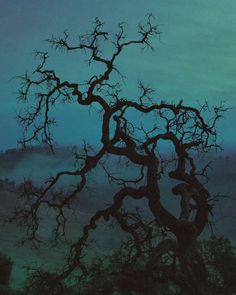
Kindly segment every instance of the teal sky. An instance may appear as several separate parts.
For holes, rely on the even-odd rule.
[[[135,49],[129,50],[123,55],[118,64],[123,74],[128,77],[124,90],[127,97],[132,96],[135,91],[135,83],[141,79],[156,89],[156,99],[172,100],[183,99],[186,104],[194,104],[198,101],[208,100],[211,105],[218,104],[222,99],[232,108],[226,115],[218,128],[224,141],[224,148],[236,148],[236,10],[236,1],[232,0],[144,0],[46,0],[0,0],[0,34],[1,38],[0,57],[1,64],[0,77],[0,132],[1,136],[0,149],[15,147],[20,136],[20,131],[15,119],[16,113],[20,106],[16,100],[19,83],[13,77],[24,73],[26,69],[31,72],[33,68],[34,61],[32,53],[34,49],[49,49],[48,45],[43,41],[53,34],[58,35],[66,29],[74,34],[87,32],[91,27],[92,22],[97,16],[106,23],[107,29],[115,32],[116,25],[123,20],[129,24],[128,30],[132,33],[137,23],[145,19],[147,13],[152,12],[156,17],[162,32],[161,41],[154,41],[155,52],[143,52]],[[60,129],[56,134],[56,138],[59,143],[75,143],[89,135],[96,141],[99,136],[93,116],[73,105],[64,110],[59,108],[59,117],[62,121]],[[59,56],[50,54],[52,58],[51,64],[66,78],[77,78],[80,82],[86,79],[86,72],[84,66],[80,66],[77,57]]]

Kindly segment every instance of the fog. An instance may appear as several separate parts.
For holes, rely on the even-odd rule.
[[[36,185],[43,185],[48,178],[59,171],[67,169],[75,169],[75,160],[72,147],[57,148],[54,154],[47,149],[40,147],[28,150],[10,150],[3,152],[0,156],[0,178],[3,185],[0,190],[1,213],[2,219],[11,216],[15,206],[20,202],[14,189],[26,179],[31,178]],[[198,158],[197,165],[201,167],[205,163],[212,161],[211,168],[209,172],[209,181],[206,185],[212,195],[223,195],[214,205],[214,215],[210,216],[209,227],[205,229],[202,237],[207,237],[213,234],[228,237],[236,246],[236,226],[235,222],[236,208],[235,204],[236,200],[236,155],[232,153],[218,153]],[[62,245],[52,250],[44,245],[39,255],[31,249],[30,243],[23,247],[18,247],[17,243],[24,233],[24,228],[18,228],[15,224],[1,226],[1,240],[0,251],[12,257],[15,266],[13,272],[12,281],[14,286],[20,286],[27,273],[21,269],[26,264],[44,265],[48,270],[58,266],[62,263],[61,258],[66,252],[68,248]],[[69,221],[67,227],[68,238],[74,241],[81,235],[82,225],[86,223],[95,211],[104,208],[112,203],[112,198],[117,189],[114,184],[109,182],[104,169],[100,166],[91,175],[88,179],[88,188],[78,196],[74,205],[75,213],[69,212],[68,217]],[[105,221],[101,221],[96,232],[91,236],[96,242],[90,252],[91,256],[114,250],[122,236],[121,231],[116,225],[109,227]],[[168,178],[168,169],[159,182],[162,204],[175,215],[179,216],[179,197],[172,194],[171,189],[177,182]],[[49,243],[52,238],[53,222],[54,224],[53,213],[43,209],[42,214],[42,222],[39,231],[40,238]],[[116,172],[116,177],[124,177],[135,178],[138,174],[136,167],[124,167],[121,162],[118,166],[113,158],[108,158],[107,169],[111,172]],[[139,207],[145,217],[150,218],[147,202],[133,200],[129,197],[124,205],[128,208],[134,208]],[[70,190],[72,185],[78,180],[69,178],[65,178],[59,185],[66,191]]]

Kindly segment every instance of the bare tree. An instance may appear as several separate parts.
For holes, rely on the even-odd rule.
[[[154,91],[142,82],[138,84],[140,94],[137,98],[127,99],[121,93],[122,84],[118,81],[114,82],[114,72],[117,73],[116,61],[128,47],[136,46],[152,49],[151,40],[160,36],[159,26],[155,25],[153,16],[149,15],[145,24],[139,24],[136,38],[127,40],[124,24],[120,23],[116,34],[111,34],[104,29],[104,24],[96,19],[92,31],[79,37],[72,45],[69,34],[65,32],[62,37],[53,37],[48,40],[53,48],[71,52],[85,51],[89,59],[89,64],[98,64],[102,65],[100,74],[94,75],[83,85],[73,81],[62,80],[53,69],[47,69],[48,52],[37,52],[40,62],[31,76],[27,74],[22,77],[22,87],[20,91],[20,98],[26,105],[25,111],[17,117],[24,128],[24,137],[20,142],[23,146],[35,142],[45,142],[53,151],[53,137],[51,128],[55,121],[51,114],[53,107],[61,103],[65,104],[75,100],[77,104],[88,108],[95,105],[102,116],[100,150],[91,150],[85,145],[83,154],[76,153],[77,166],[74,170],[60,171],[41,188],[35,188],[30,181],[26,182],[23,195],[27,205],[16,210],[14,218],[27,227],[27,240],[36,241],[39,224],[39,209],[45,206],[56,213],[55,241],[61,235],[65,234],[65,210],[72,207],[77,197],[86,187],[88,175],[99,166],[103,168],[109,180],[117,184],[117,191],[111,198],[112,204],[92,215],[89,223],[84,225],[82,236],[70,246],[70,252],[63,270],[53,277],[56,285],[65,279],[79,268],[85,276],[88,271],[83,261],[83,255],[91,231],[96,229],[98,221],[102,219],[106,221],[113,218],[123,230],[131,235],[135,251],[134,260],[141,255],[143,245],[153,238],[153,226],[145,221],[139,212],[128,212],[123,207],[124,202],[128,197],[137,200],[142,199],[146,200],[155,226],[164,233],[170,233],[174,239],[161,242],[157,247],[161,253],[171,251],[175,254],[170,277],[182,290],[182,294],[202,294],[199,275],[204,282],[204,266],[195,246],[197,238],[206,226],[212,207],[210,194],[201,180],[206,174],[206,168],[199,171],[194,158],[197,153],[205,153],[212,149],[220,148],[217,140],[216,123],[226,109],[223,104],[218,107],[209,108],[207,102],[197,107],[185,105],[181,99],[177,104],[154,100]],[[166,167],[169,167],[168,177],[179,183],[172,188],[173,194],[180,196],[180,217],[175,216],[163,206],[162,201],[165,197],[160,192],[159,184]],[[141,174],[137,179],[119,178],[108,170],[106,163],[108,155],[118,159],[124,159]],[[66,176],[77,177],[78,183],[74,190],[66,194],[62,194],[55,189],[58,182]],[[174,156],[171,164],[161,156],[159,145],[163,141],[171,145],[174,151]],[[104,56],[102,48],[108,44],[113,48],[111,55]],[[145,119],[147,115],[153,116],[154,122],[152,126],[147,126]],[[136,119],[129,115],[133,112],[141,116]],[[193,218],[189,218],[192,212]]]

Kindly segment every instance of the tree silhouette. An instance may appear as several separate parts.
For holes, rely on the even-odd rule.
[[[120,23],[116,34],[111,34],[104,29],[104,24],[96,18],[92,31],[84,35],[80,35],[77,41],[72,42],[69,35],[66,31],[62,37],[53,37],[48,40],[53,48],[76,53],[83,50],[89,58],[89,64],[99,64],[100,74],[93,74],[85,84],[63,80],[58,76],[55,70],[47,68],[48,52],[35,52],[40,61],[31,77],[27,74],[22,77],[22,86],[20,90],[20,100],[26,103],[26,109],[17,117],[24,130],[24,135],[20,142],[23,146],[36,142],[47,144],[53,151],[53,135],[51,129],[56,120],[51,116],[54,106],[75,101],[78,106],[88,108],[95,105],[101,117],[101,132],[100,148],[96,151],[84,145],[83,153],[75,153],[77,167],[72,170],[61,171],[47,181],[44,186],[37,188],[29,181],[25,182],[22,196],[25,200],[24,207],[16,209],[14,218],[27,227],[27,239],[35,242],[38,238],[40,208],[46,208],[56,212],[55,241],[65,234],[66,217],[65,210],[72,208],[77,196],[86,189],[88,175],[99,167],[103,168],[109,180],[117,184],[117,191],[111,198],[111,205],[95,212],[84,226],[82,236],[70,246],[70,252],[63,270],[55,275],[52,280],[55,286],[79,269],[85,277],[89,271],[84,262],[83,257],[91,231],[96,229],[98,221],[102,219],[106,221],[113,219],[118,223],[122,230],[131,236],[132,261],[135,263],[149,245],[156,254],[153,259],[159,259],[158,252],[162,255],[169,253],[174,257],[166,275],[178,286],[183,294],[202,294],[205,276],[205,270],[203,260],[196,247],[196,241],[208,222],[208,216],[212,209],[211,197],[201,178],[207,178],[207,164],[202,170],[197,167],[195,159],[197,155],[220,147],[217,141],[216,123],[226,109],[223,104],[217,107],[210,108],[206,102],[198,107],[187,105],[181,100],[177,103],[170,103],[154,99],[153,90],[142,82],[138,83],[140,94],[137,98],[127,99],[121,93],[122,83],[115,81],[114,73],[119,73],[115,62],[128,47],[136,46],[152,50],[151,39],[160,36],[159,28],[155,23],[153,16],[149,15],[144,25],[138,24],[137,38],[128,39],[125,33],[125,25]],[[173,194],[179,196],[180,208],[180,216],[176,216],[164,206],[162,201],[166,197],[160,193],[160,181],[167,170],[168,166],[168,178],[178,183],[172,187]],[[141,174],[138,178],[119,177],[110,171],[106,165],[108,156],[123,160]],[[136,200],[143,199],[147,201],[150,214],[153,219],[151,223],[146,221],[140,212],[125,210],[124,203],[129,198]],[[56,186],[60,180],[67,176],[77,177],[78,182],[75,188],[66,194],[57,190]],[[171,145],[174,151],[173,159],[170,161],[161,156],[160,146],[163,141]],[[156,229],[163,235],[155,247],[151,244]],[[146,124],[146,116],[153,117],[153,126]],[[109,45],[109,53],[103,54],[103,49]],[[135,120],[132,114],[136,114]]]
[[[0,254],[0,285],[6,286],[9,285],[10,278],[12,269],[13,262],[12,261],[9,257],[6,256],[1,253]]]

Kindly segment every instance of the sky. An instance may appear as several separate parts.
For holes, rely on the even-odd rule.
[[[76,78],[80,81],[84,81],[86,77],[86,69],[77,56],[60,55],[52,52],[45,40],[53,35],[60,35],[65,29],[75,35],[87,32],[92,26],[94,19],[98,16],[104,23],[108,31],[115,32],[118,22],[126,22],[129,33],[133,34],[137,24],[145,19],[146,14],[151,12],[156,18],[161,33],[161,41],[154,40],[155,51],[141,51],[131,47],[121,58],[118,65],[121,71],[127,78],[124,88],[127,97],[132,96],[135,91],[137,80],[142,80],[155,89],[156,101],[163,99],[169,101],[183,99],[185,104],[193,104],[207,100],[210,105],[216,105],[223,100],[231,109],[226,113],[225,117],[219,125],[219,131],[225,149],[236,149],[236,130],[235,126],[236,114],[236,20],[235,16],[236,8],[236,1],[232,0],[144,0],[47,0],[0,0],[0,34],[1,38],[0,55],[1,66],[0,75],[0,132],[1,136],[0,150],[17,147],[17,141],[21,136],[21,130],[16,121],[16,113],[23,107],[17,100],[17,91],[19,87],[19,80],[14,77],[24,74],[26,70],[31,73],[35,64],[32,52],[36,49],[50,51],[51,65],[64,77],[68,79]],[[100,139],[96,122],[97,118],[95,113],[86,111],[74,105],[64,108],[59,108],[58,112],[60,121],[55,132],[56,141],[60,144],[78,144],[84,138],[91,137],[93,143]]]

